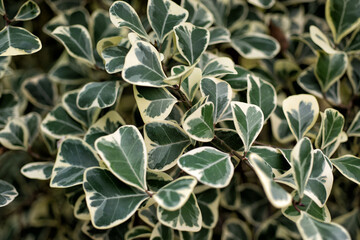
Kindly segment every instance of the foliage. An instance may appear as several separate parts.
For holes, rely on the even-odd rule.
[[[104,0],[92,1],[75,0],[15,1],[0,0],[0,13],[4,19],[0,37],[0,205],[1,209],[0,238],[5,239],[212,239],[360,239],[360,233],[360,166],[360,14],[358,0],[337,1],[249,0],[147,0],[119,1]]]

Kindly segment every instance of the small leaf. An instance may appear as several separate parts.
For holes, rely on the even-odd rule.
[[[139,225],[141,226],[136,226],[132,228],[126,233],[125,238],[125,239],[130,240],[141,238],[146,238],[150,237],[152,232],[150,228],[146,226],[143,226]]]
[[[237,240],[235,239],[242,240],[250,240],[252,236],[251,230],[250,229],[248,225],[243,221],[237,218],[229,218],[223,223],[222,228],[222,233],[221,240],[230,240],[232,239]]]
[[[108,168],[114,175],[127,184],[141,190],[147,189],[146,184],[146,177],[147,155],[144,141],[138,129],[133,126],[129,125],[120,127],[117,131],[112,134],[98,138],[95,143],[95,146],[97,151]]]
[[[209,45],[212,45],[222,43],[227,43],[231,42],[230,35],[230,33],[228,29],[223,27],[214,27],[209,29],[210,33],[210,38]]]
[[[5,9],[3,0],[0,0],[0,15],[5,15],[6,12]]]
[[[248,0],[248,2],[256,6],[264,9],[268,9],[272,7],[275,3],[275,0]]]
[[[303,94],[298,95],[294,95],[287,98],[283,101],[283,110],[287,121],[291,131],[297,140],[300,140],[312,127],[315,123],[318,117],[319,113],[319,106],[317,101],[315,97],[311,95]]]
[[[358,184],[360,184],[360,158],[350,155],[345,155],[339,158],[331,159],[331,162],[345,177]]]
[[[11,57],[7,56],[0,56],[0,78],[2,78],[7,72],[9,68],[9,64],[11,63]]]
[[[330,54],[336,53],[337,51],[332,47],[330,42],[328,38],[326,36],[319,28],[314,25],[311,25],[309,31],[310,29],[310,36],[312,41],[316,44],[323,50],[327,53]]]
[[[184,154],[178,161],[178,166],[184,171],[193,176],[200,182],[211,187],[216,188],[221,188],[226,186],[229,184],[234,172],[234,167],[230,159],[230,155],[222,152],[214,148],[210,147],[200,147]]]
[[[100,160],[97,155],[95,151],[85,142],[79,138],[68,138],[61,143],[56,159],[51,177],[50,186],[56,188],[65,188],[81,184],[83,183],[83,175],[86,169],[95,166],[99,166]]]
[[[147,7],[147,14],[149,22],[156,35],[159,42],[162,43],[167,35],[172,31],[174,27],[186,21],[188,17],[188,11],[178,5],[174,2],[169,0],[149,0]]]
[[[353,86],[354,93],[359,93],[360,91],[360,57],[357,57],[355,56],[351,58],[350,59],[347,70],[347,75],[350,81],[352,88]],[[359,35],[359,44],[360,42],[360,33]],[[1,73],[0,75],[1,77]]]
[[[241,102],[234,102],[234,100],[231,104],[234,122],[236,130],[243,142],[244,146],[244,151],[247,152],[250,148],[252,144],[256,139],[260,132],[263,126],[264,120],[264,116],[261,110],[258,106]]]
[[[279,150],[271,147],[265,146],[254,146],[250,149],[249,153],[254,153],[256,154],[263,159],[263,161],[273,169],[273,171],[275,170],[281,173],[286,171],[290,169],[291,168],[290,163],[287,158],[285,158]]]
[[[181,82],[181,86],[180,89],[185,95],[188,99],[188,100],[193,101],[198,90],[200,81],[202,78],[202,72],[200,68],[194,68],[193,72],[186,78]]]
[[[22,116],[21,119],[23,121],[27,128],[29,132],[28,142],[30,146],[34,142],[37,137],[39,133],[41,120],[42,120],[40,114],[39,114],[36,112],[31,112],[26,115]]]
[[[157,228],[154,226],[158,224],[155,223],[161,224],[158,221],[156,214],[156,206],[157,205],[153,204],[149,206],[145,206],[138,210],[138,215],[140,219],[150,226]]]
[[[32,162],[34,163],[29,163],[25,165],[21,168],[21,173],[26,177],[31,179],[46,180],[50,179],[52,172],[52,171],[54,164],[53,162]]]
[[[329,108],[327,109],[326,109],[322,118],[322,121],[318,136],[316,140],[316,144],[317,142],[321,143],[317,146],[322,149],[323,149],[330,145],[331,143],[335,142],[338,137],[342,131],[344,124],[345,119],[341,113],[334,109]]]
[[[251,72],[247,70],[240,66],[235,65],[236,74],[228,74],[221,78],[223,80],[229,83],[234,91],[241,91],[246,89],[247,87],[247,75]]]
[[[359,110],[351,123],[350,127],[348,128],[347,133],[348,136],[359,137],[360,135],[360,112]]]
[[[98,45],[97,44],[100,40],[105,39],[109,37],[116,37],[121,34],[121,30],[113,25],[112,23],[111,25],[111,20],[109,14],[109,12],[102,9],[95,9],[97,10],[93,11],[91,17],[89,27],[93,42],[96,47]],[[95,55],[98,58],[96,50],[95,52],[94,51]]]
[[[200,231],[196,232],[190,232],[180,231],[180,239],[183,240],[211,240],[213,235],[213,230],[202,227]]]
[[[13,150],[23,150],[27,151],[28,145],[29,132],[25,124],[19,119],[11,119],[7,124],[0,132],[0,143],[6,148]]]
[[[89,210],[86,204],[85,194],[82,194],[76,201],[74,207],[74,215],[77,219],[81,220],[85,220],[86,221],[91,219],[90,215]]]
[[[14,186],[7,182],[2,180],[0,180],[0,207],[6,206],[7,205],[13,201],[18,195],[18,193],[14,187]]]
[[[355,30],[347,43],[347,44],[345,48],[346,52],[351,53],[358,53],[360,50],[360,28],[359,28]]]
[[[99,229],[107,229],[118,225],[124,222],[134,214],[143,201],[144,201],[149,197],[146,193],[130,186],[120,181],[108,170],[95,167],[86,170],[84,176],[84,185],[83,185],[86,196],[86,201],[90,212],[92,224]]]
[[[15,21],[25,21],[33,19],[37,17],[40,13],[40,9],[39,7],[34,1],[30,0],[23,4],[17,12],[14,18]]]
[[[212,76],[214,77],[229,74],[236,74],[237,72],[234,67],[235,67],[234,63],[230,58],[226,57],[218,57],[212,60],[207,63],[203,70],[203,76]]]
[[[213,229],[216,225],[219,219],[219,210],[220,194],[220,190],[218,189],[211,188],[209,189],[196,194],[196,195],[199,207],[201,211],[203,221],[202,224],[203,228],[208,228]]]
[[[123,70],[125,59],[126,56],[129,51],[129,49],[120,42],[121,43],[116,43],[116,45],[112,45],[108,46],[101,50],[100,55],[104,61],[106,71],[111,74],[117,73]],[[117,38],[119,37],[115,37],[113,38]]]
[[[185,8],[188,11],[189,15],[186,22],[190,22],[196,26],[201,27],[207,28],[211,26],[214,22],[214,18],[212,14],[204,4],[195,0],[185,0],[181,1],[181,6]]]
[[[273,135],[276,140],[281,143],[286,143],[290,142],[294,140],[294,136],[291,131],[288,124],[282,108],[280,105],[277,105],[274,112],[270,116],[272,132]]]
[[[174,231],[173,229],[162,224],[160,223],[162,222],[158,222],[154,228],[150,238],[150,240],[161,240],[174,239]]]

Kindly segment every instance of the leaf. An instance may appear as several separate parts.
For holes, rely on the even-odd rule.
[[[90,35],[88,31],[84,26],[80,25],[74,25],[70,26],[60,26],[53,30],[51,34],[64,46],[67,51],[69,55],[86,63],[91,66],[95,64],[95,60],[93,54],[93,49],[91,40]]]
[[[212,229],[208,229],[203,227],[200,231],[196,232],[190,232],[180,231],[180,239],[183,240],[210,240],[212,239],[213,231]]]
[[[354,91],[354,93],[359,93],[360,91],[360,57],[357,57],[355,56],[351,58],[350,59],[347,70],[347,75],[350,81],[352,87]],[[360,38],[359,41],[360,43]],[[359,35],[360,37],[360,34]]]
[[[81,124],[71,118],[71,116],[67,113],[65,109],[62,105],[58,105],[58,106],[54,108],[51,112],[49,112],[43,120],[42,124],[41,125],[41,130],[48,135],[54,138],[59,139],[63,137],[68,135],[79,136],[84,134],[84,130],[81,125]]]
[[[212,45],[222,43],[229,43],[231,42],[230,35],[231,35],[228,29],[223,27],[213,27],[209,29],[210,35],[209,45]]]
[[[164,225],[176,230],[183,231],[199,231],[201,228],[202,216],[194,194],[191,194],[190,197],[184,205],[179,209],[174,211],[170,211],[166,210],[159,206],[158,205],[157,211],[157,215],[160,222]]]
[[[190,145],[190,140],[189,138],[182,128],[178,125],[169,121],[154,121],[144,125],[144,137],[148,154],[148,168],[156,170],[165,171],[171,168],[175,165],[177,160],[181,155],[186,148]]]
[[[150,237],[152,232],[150,228],[146,226],[143,226],[139,225],[141,226],[136,226],[131,229],[126,233],[125,238],[125,239],[130,240],[141,238],[145,238]]]
[[[360,13],[356,10],[358,6],[358,0],[337,1],[335,0],[331,0],[326,2],[325,8],[325,12],[326,20],[331,30],[336,44],[338,44],[341,40],[344,37],[360,25]]]
[[[0,0],[0,15],[5,15],[6,12],[5,9],[3,0]]]
[[[12,18],[16,21],[25,21],[33,19],[37,17],[40,13],[40,9],[36,2],[29,0],[21,5],[14,18]]]
[[[91,34],[94,45],[97,46],[97,43],[103,39],[105,39],[109,37],[116,37],[121,34],[121,30],[113,25],[111,22],[110,16],[109,15],[109,11],[106,11],[102,9],[96,9],[96,10],[92,12],[89,29],[90,27],[90,34]],[[94,54],[97,54],[96,50]]]
[[[194,176],[198,181],[204,184],[214,188],[223,188],[229,184],[234,172],[234,167],[231,161],[230,155],[222,152],[212,147],[199,147],[188,152],[183,155],[178,161],[178,166],[184,171],[190,175]]]
[[[86,221],[91,219],[90,214],[88,208],[86,204],[85,194],[82,194],[76,201],[74,207],[74,215],[77,219],[81,220],[85,220]]]
[[[300,140],[312,127],[315,123],[318,117],[319,113],[319,106],[317,101],[315,97],[311,95],[305,94],[300,94],[298,95],[293,95],[287,98],[283,102],[283,111],[291,131],[297,140]]]
[[[330,145],[331,143],[335,142],[342,131],[344,124],[345,119],[341,113],[334,109],[329,108],[325,110],[325,111],[322,118],[322,121],[318,136],[316,140],[316,143],[321,143],[317,146],[322,149],[323,149]]]
[[[1,56],[0,59],[0,78],[1,78],[6,74],[9,69],[9,65],[11,62],[11,57],[7,56]]]
[[[22,116],[21,119],[24,123],[29,132],[28,143],[30,146],[34,142],[37,137],[39,133],[40,125],[42,119],[41,118],[40,114],[39,114],[36,112],[31,112],[26,115]]]
[[[86,170],[84,176],[84,185],[83,185],[86,196],[86,201],[90,212],[92,224],[99,229],[107,229],[118,225],[124,222],[134,214],[142,202],[146,200],[148,196],[146,193],[128,185],[120,181],[108,170],[95,167]]]
[[[285,158],[279,150],[271,147],[265,146],[254,146],[250,149],[249,153],[254,153],[260,157],[265,163],[271,167],[273,172],[277,171],[278,173],[284,172],[290,169],[291,167],[290,163],[287,158]]]
[[[95,166],[99,166],[100,160],[97,155],[95,151],[85,142],[79,138],[66,138],[61,144],[56,159],[51,177],[50,186],[54,188],[65,188],[75,186],[83,183],[83,175],[86,169]]]
[[[214,19],[214,23],[218,26],[223,26],[224,28],[227,24],[227,16],[230,9],[229,8],[229,2],[225,2],[221,0],[201,0],[202,3],[209,9],[212,14]]]
[[[123,67],[122,75],[123,79],[128,82],[135,85],[148,86],[159,87],[168,85],[163,81],[167,78],[162,68],[160,59],[160,55],[154,47],[149,43],[142,41],[136,41],[132,46],[125,58],[124,69]]]
[[[104,61],[105,66],[105,70],[110,74],[118,73],[119,72],[123,70],[123,68],[126,56],[129,51],[128,47],[126,46],[125,45],[122,41],[118,42],[117,41],[114,43],[109,40],[99,43],[105,43],[109,44],[109,45],[100,50],[99,54],[102,58]],[[114,39],[122,39],[124,38],[118,37],[111,37]]]
[[[171,76],[166,79],[165,82],[170,85],[177,85],[182,83],[193,71],[195,67],[195,65],[190,66],[178,65],[171,68]]]
[[[311,25],[309,29],[310,31],[310,36],[312,41],[316,44],[323,50],[327,53],[329,54],[333,54],[337,52],[334,48],[333,48],[331,43],[327,37],[319,28],[314,25]]]
[[[233,101],[231,104],[234,122],[236,130],[242,141],[244,145],[244,152],[248,152],[252,144],[256,139],[260,132],[263,126],[264,120],[264,116],[261,110],[258,106],[241,102],[237,102]]]
[[[52,82],[50,80],[45,74],[40,74],[25,80],[21,85],[22,91],[30,102],[34,105],[40,108],[51,110],[54,106],[58,96],[57,91],[56,85]]]
[[[7,182],[2,180],[0,180],[0,207],[6,206],[7,205],[13,201],[18,195],[18,193],[14,187],[14,186]]]
[[[212,60],[207,63],[203,70],[203,76],[212,76],[214,77],[229,74],[236,74],[237,72],[234,67],[235,66],[233,61],[230,58],[226,57],[218,57]]]
[[[26,151],[28,147],[28,144],[29,132],[24,123],[19,119],[15,118],[15,119],[10,120],[6,125],[0,132],[0,143],[6,148],[13,150],[22,150]]]
[[[217,189],[211,188],[209,189],[196,194],[197,199],[199,207],[201,211],[203,221],[202,224],[203,228],[208,228],[213,229],[216,225],[219,219],[219,209],[220,195],[220,191]]]
[[[352,181],[358,184],[360,184],[360,158],[356,157],[352,155],[345,155],[339,158],[331,159],[331,163],[347,178]]]
[[[188,17],[188,11],[178,5],[174,2],[169,0],[149,0],[147,7],[147,15],[149,23],[156,34],[158,40],[161,44],[167,35],[173,30],[173,28],[186,21]]]
[[[111,106],[115,103],[120,86],[119,81],[106,81],[104,82],[91,82],[82,87],[82,88],[78,94],[76,102],[77,106],[83,110],[87,110],[96,107],[103,109]]]
[[[209,43],[210,34],[208,30],[204,28],[197,27],[190,23],[183,23],[176,26],[174,30],[177,48],[182,56],[183,56],[190,65],[195,65],[202,54],[206,49]]]
[[[202,78],[202,72],[200,68],[194,68],[194,69],[190,75],[181,82],[180,90],[183,92],[188,99],[189,101],[193,101],[193,99],[194,99],[199,87],[200,81]]]
[[[177,99],[165,88],[153,88],[137,86],[134,86],[134,94],[137,105],[142,118],[145,123],[152,122],[150,121],[164,120],[170,113],[172,109],[177,102]]]
[[[272,7],[275,3],[275,0],[248,0],[248,2],[256,6],[264,9],[268,9]]]
[[[240,66],[235,65],[236,74],[228,74],[221,78],[225,81],[228,82],[234,91],[241,91],[247,89],[247,75],[250,74],[250,71],[249,71],[244,68]]]
[[[216,78],[206,77],[201,79],[200,86],[201,92],[203,96],[208,96],[208,102],[212,102],[214,106],[213,118],[214,118],[213,122],[216,123],[221,119],[222,115],[223,115],[230,104],[232,96],[232,90],[230,85],[226,82]]]
[[[300,198],[302,198],[304,194],[304,191],[309,179],[313,165],[314,159],[314,154],[312,145],[310,140],[306,137],[300,140],[295,146],[291,153],[291,157],[290,159],[293,171],[295,182]]]
[[[341,226],[335,223],[329,223],[317,220],[313,218],[305,212],[301,212],[301,215],[296,224],[301,235],[304,239],[338,239],[349,240],[351,239],[347,231]]]
[[[111,6],[109,10],[111,22],[117,27],[119,27],[117,28],[126,27],[133,31],[143,38],[147,40],[148,36],[135,10],[134,10],[132,6],[125,2],[121,1],[115,1]]]
[[[247,93],[247,102],[251,104],[253,104],[259,106],[262,111],[264,115],[264,121],[266,121],[274,111],[276,107],[277,100],[276,91],[274,87],[269,83],[256,76],[248,75],[247,78],[247,84],[248,88]]]
[[[290,194],[285,191],[282,187],[273,180],[273,174],[271,166],[266,162],[264,158],[261,157],[255,153],[251,153],[249,156],[249,161],[253,167],[264,189],[266,195],[268,199],[274,207],[279,208],[285,207],[291,204],[292,199]]]
[[[250,240],[252,236],[252,234],[250,229],[248,225],[243,221],[237,218],[229,218],[223,223],[222,228],[222,233],[221,240],[228,240],[232,239],[237,240],[235,239],[242,240]]]
[[[20,27],[10,26],[5,26],[0,32],[0,56],[10,56],[25,55],[35,53],[39,51],[42,47],[40,39],[25,29]]]
[[[212,102],[208,102],[202,105],[197,109],[186,117],[183,123],[183,128],[188,135],[192,138],[198,141],[205,142],[209,142],[213,139],[214,135],[213,116],[214,109],[214,105]]]
[[[324,154],[328,157],[331,157],[336,151],[340,145],[340,144],[348,141],[348,135],[344,132],[342,131],[335,141],[332,143],[327,147],[323,149],[322,150]]]
[[[193,190],[197,183],[196,179],[190,176],[185,176],[177,179],[171,182],[160,189],[153,197],[156,202],[163,208],[169,211],[173,211],[177,210],[183,206],[188,200]]]
[[[174,231],[173,229],[162,224],[160,223],[162,222],[158,222],[154,228],[150,238],[150,240],[161,240],[174,239]]]
[[[346,52],[350,53],[358,53],[360,50],[360,30],[359,30],[360,28],[359,28],[355,30],[347,43],[347,44],[345,48]]]
[[[273,135],[276,140],[281,143],[287,143],[293,140],[294,140],[294,136],[291,131],[288,124],[282,108],[280,105],[277,105],[274,112],[270,116],[272,132]]]
[[[156,206],[155,204],[151,204],[153,205],[143,207],[138,210],[138,214],[139,218],[143,221],[148,225],[152,227],[155,227],[156,223],[160,224],[158,221],[156,214]]]
[[[201,27],[207,28],[211,26],[214,22],[214,18],[212,14],[207,8],[204,4],[195,0],[182,0],[181,2],[181,6],[187,10],[189,14],[188,19],[187,17],[187,22],[190,22],[196,26]]]
[[[356,239],[357,235],[358,236],[360,229],[360,215],[359,208],[354,208],[352,211],[340,216],[335,218],[334,221],[334,222],[339,224],[346,228],[349,233],[351,237],[351,239]]]
[[[356,115],[352,121],[350,126],[349,127],[347,131],[347,134],[350,138],[350,136],[355,137],[356,137],[360,136],[360,111],[358,111]]]
[[[26,177],[31,179],[46,180],[50,179],[52,172],[52,171],[54,164],[53,162],[33,162],[25,165],[21,168],[21,173]]]
[[[102,160],[112,173],[122,181],[131,186],[142,190],[146,190],[146,178],[147,156],[145,145],[144,141],[138,129],[131,125],[129,125],[120,127],[117,131],[112,134],[98,138],[95,143],[95,147]]]
[[[270,36],[260,33],[248,33],[244,35],[236,36],[231,38],[231,46],[243,57],[249,59],[270,59],[277,55],[280,50],[280,46],[276,39]]]
[[[348,64],[348,60],[347,56],[344,52],[340,52],[332,54],[331,55],[321,51],[318,54],[318,58],[316,63],[314,72],[323,92],[326,92],[336,81],[340,79],[345,72]]]

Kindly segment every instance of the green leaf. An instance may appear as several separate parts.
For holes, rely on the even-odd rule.
[[[42,124],[41,125],[41,130],[48,135],[54,138],[59,139],[63,137],[68,135],[79,136],[84,134],[84,130],[80,123],[76,121],[67,113],[65,109],[62,105],[58,105],[58,106],[54,108],[51,112],[49,112],[43,120]]]
[[[340,145],[340,144],[348,141],[348,135],[344,132],[342,131],[335,141],[332,143],[327,147],[323,149],[322,150],[324,154],[328,157],[331,157],[336,151]]]
[[[109,12],[102,9],[95,9],[97,10],[93,11],[91,16],[89,29],[90,27],[90,33],[92,37],[94,45],[96,46],[99,41],[106,38],[111,37],[116,37],[121,34],[121,30],[113,25],[112,23],[111,25],[111,20],[109,14]],[[95,54],[97,53],[96,51]]]
[[[351,239],[347,231],[341,226],[335,223],[329,223],[317,220],[313,218],[308,214],[304,212],[301,212],[301,215],[296,224],[300,233],[304,240],[305,239],[338,239],[349,240]]]
[[[164,225],[176,230],[183,231],[199,231],[201,228],[202,216],[197,202],[194,194],[191,194],[190,197],[184,205],[180,209],[173,211],[169,211],[158,206],[157,211],[157,215],[160,222]]]
[[[351,58],[350,59],[347,70],[347,75],[350,81],[352,88],[353,86],[354,93],[359,93],[360,91],[360,57],[357,57],[355,56]],[[360,38],[359,39],[359,44],[360,42]],[[360,34],[358,35],[360,36]]]
[[[360,28],[357,28],[353,33],[351,37],[347,43],[347,44],[345,48],[346,52],[350,53],[358,53],[360,50]]]
[[[136,226],[132,228],[126,233],[125,238],[125,239],[130,240],[141,238],[146,238],[150,237],[152,232],[150,228],[146,226],[143,226],[139,225],[141,226]]]
[[[219,211],[220,193],[219,189],[218,189],[211,188],[204,191],[199,192],[201,193],[196,193],[196,197],[198,202],[199,207],[201,211],[203,221],[202,224],[203,228],[208,228],[213,229],[216,225],[219,219]]]
[[[229,10],[230,3],[225,1],[219,0],[200,0],[210,11],[212,13],[214,20],[214,24],[218,25],[216,26],[221,26],[225,27],[227,24],[227,19],[230,8]]]
[[[147,40],[148,36],[136,12],[132,7],[132,6],[127,3],[123,1],[115,1],[111,6],[109,10],[111,22],[117,27],[121,28],[122,27],[126,27],[133,31],[143,38]]]
[[[326,2],[325,8],[325,12],[326,20],[331,30],[336,44],[338,44],[341,40],[344,37],[360,25],[360,12],[356,10],[358,6],[358,1],[356,0],[338,1],[334,0],[330,0]]]
[[[261,109],[258,106],[241,102],[237,102],[233,101],[231,104],[233,116],[233,120],[235,125],[236,130],[242,141],[244,145],[244,151],[247,152],[259,134],[263,126],[264,122],[264,116]]]
[[[295,139],[290,129],[283,111],[282,107],[279,105],[277,105],[274,112],[270,116],[272,132],[273,135],[276,140],[281,143],[287,143]]]
[[[214,27],[209,29],[210,35],[209,45],[212,45],[222,43],[230,43],[231,41],[230,37],[230,33],[228,29],[223,27]]]
[[[323,92],[326,92],[336,81],[340,79],[345,72],[348,64],[348,59],[346,53],[342,52],[338,52],[333,54],[328,54],[324,52],[320,51],[318,54],[318,58],[316,64],[314,73],[320,85]]]
[[[81,220],[85,220],[86,221],[91,219],[90,214],[88,208],[86,204],[85,194],[82,194],[76,201],[74,207],[74,215],[77,219]]]
[[[85,142],[79,138],[68,138],[61,143],[56,159],[51,177],[50,186],[56,188],[65,188],[81,184],[83,183],[83,175],[86,169],[95,166],[99,166],[100,160],[97,155],[95,151]]]
[[[84,185],[83,185],[86,196],[86,201],[90,212],[92,224],[99,229],[107,229],[118,225],[124,222],[134,214],[143,201],[144,201],[149,197],[146,193],[130,186],[120,181],[108,170],[94,167],[86,170],[84,176]]]
[[[193,190],[197,183],[196,179],[190,176],[185,176],[177,179],[171,182],[160,189],[153,197],[156,202],[163,208],[169,211],[173,211],[177,210],[183,206],[188,200]]]
[[[147,156],[145,144],[143,139],[138,129],[131,125],[120,127],[117,131],[112,134],[98,138],[95,143],[96,149],[101,158],[112,173],[121,180],[127,184],[141,190],[146,190],[146,178]]]
[[[231,44],[234,49],[243,57],[249,59],[270,59],[277,55],[280,50],[280,46],[276,39],[270,36],[260,33],[248,33],[244,35],[236,36],[231,38]]]
[[[355,208],[350,212],[346,213],[338,217],[337,217],[333,220],[334,222],[339,224],[346,228],[349,233],[351,237],[351,239],[356,239],[357,237],[360,233],[360,214],[359,208]]]
[[[310,36],[312,41],[316,44],[323,50],[327,53],[330,54],[336,53],[337,52],[332,46],[332,44],[327,37],[319,28],[314,25],[311,25],[309,31],[310,29]]]
[[[250,71],[249,71],[244,68],[240,66],[235,65],[236,74],[228,74],[223,77],[222,78],[222,79],[230,84],[233,90],[237,91],[241,91],[246,89],[247,87],[247,75],[250,74]]]
[[[97,48],[102,44],[106,45],[106,47],[104,46],[99,48],[98,52],[104,61],[106,71],[111,74],[117,73],[123,70],[125,59],[126,56],[129,51],[129,48],[125,45],[126,41],[121,41],[124,39],[121,37],[110,37],[112,38],[108,38],[100,40],[97,46]]]
[[[234,63],[230,58],[226,57],[218,57],[212,60],[207,63],[203,70],[203,76],[212,76],[214,77],[229,74],[236,74],[237,72],[234,67],[235,67]]]
[[[181,86],[180,89],[185,95],[188,99],[188,100],[193,101],[198,90],[200,81],[202,78],[202,72],[200,68],[194,68],[194,69],[190,75],[181,82]]]
[[[203,227],[200,231],[196,232],[188,232],[180,231],[180,239],[183,240],[210,240],[212,239],[213,231],[212,229],[208,229]]]
[[[90,108],[97,107],[103,109],[112,106],[115,102],[119,91],[120,85],[119,81],[107,81],[103,82],[93,82],[89,83],[82,87],[82,88],[78,94],[76,103],[79,108],[83,110],[92,109]]]
[[[229,218],[223,223],[222,228],[222,233],[221,240],[248,240],[252,239],[252,234],[250,229],[248,225],[243,221],[237,218]]]
[[[212,14],[207,8],[204,4],[195,0],[182,0],[181,2],[181,6],[185,8],[188,11],[189,15],[186,22],[190,22],[196,26],[201,27],[207,28],[211,26],[214,22],[214,18]]]
[[[0,56],[10,56],[25,55],[35,53],[39,51],[42,47],[42,45],[39,38],[34,35],[25,29],[20,27],[10,26],[5,26],[0,32]]]
[[[197,27],[190,23],[183,23],[173,28],[175,33],[177,49],[178,49],[180,53],[186,60],[190,65],[195,65],[202,54],[206,49],[209,43],[210,34],[208,30],[200,27]]]
[[[269,83],[258,77],[250,75],[248,75],[247,78],[247,84],[248,88],[247,93],[247,102],[251,104],[253,104],[259,106],[262,111],[264,115],[264,122],[268,119],[275,109],[277,100],[276,91],[274,87]]]
[[[60,26],[53,30],[51,34],[64,46],[67,51],[69,55],[86,63],[91,66],[95,64],[95,60],[93,54],[93,49],[91,40],[90,35],[88,31],[84,26],[80,25],[75,25],[71,26]]]
[[[0,78],[1,78],[6,74],[9,69],[9,65],[11,62],[11,57],[7,56],[1,56],[0,59]]]
[[[152,227],[155,227],[156,223],[160,224],[159,223],[156,214],[156,206],[157,205],[153,204],[149,206],[148,205],[143,207],[142,208],[138,210],[138,214],[139,218],[143,221],[148,225]]]
[[[232,96],[232,90],[230,85],[226,82],[216,78],[206,77],[201,79],[200,86],[201,92],[203,96],[208,96],[208,102],[212,102],[214,106],[214,110],[213,117],[214,118],[213,122],[216,123],[221,119],[222,115],[223,115],[230,104]]]
[[[168,85],[163,81],[167,78],[162,68],[160,59],[160,55],[155,48],[149,43],[142,41],[136,41],[132,46],[125,58],[124,69],[123,67],[122,75],[123,79],[128,82],[135,85],[147,86],[151,86],[158,87]]]
[[[273,172],[275,170],[280,173],[289,170],[291,167],[289,162],[288,161],[282,154],[280,150],[271,147],[265,146],[254,146],[250,149],[249,153],[254,153],[260,157],[265,163],[271,167]]]
[[[37,17],[40,13],[40,9],[36,2],[30,0],[22,4],[22,5],[18,11],[13,19],[16,21],[25,21],[33,19]]]
[[[256,6],[264,9],[268,9],[272,7],[275,3],[275,0],[248,0],[248,2]]]
[[[6,148],[13,150],[23,150],[27,151],[28,145],[29,132],[25,124],[19,119],[15,118],[15,119],[10,120],[6,125],[0,132],[0,143]]]
[[[345,155],[339,158],[331,159],[331,162],[345,177],[358,184],[360,184],[360,158],[356,157],[352,155]]]
[[[94,148],[94,144],[96,140],[100,137],[110,134],[114,133],[118,128],[126,124],[122,117],[116,112],[114,111],[110,111],[107,113],[93,124],[91,126],[88,130],[85,135],[84,140]]]
[[[322,116],[322,121],[318,136],[317,135],[316,143],[319,143],[318,147],[322,149],[326,148],[328,146],[332,143],[335,142],[342,131],[344,124],[345,119],[341,113],[334,109],[328,108],[328,110],[327,108]]]
[[[6,12],[5,9],[3,0],[0,0],[0,15],[5,15]]]
[[[40,108],[51,110],[54,106],[58,96],[57,91],[56,85],[52,82],[50,80],[45,74],[40,74],[25,80],[21,85],[22,91],[25,95],[28,100],[34,105]]]
[[[33,142],[34,142],[37,137],[39,133],[41,120],[41,115],[36,112],[31,112],[26,115],[25,115],[20,118],[24,123],[29,132],[28,142],[30,146]]]
[[[356,115],[352,121],[350,126],[349,127],[347,131],[347,134],[350,138],[350,136],[355,137],[359,137],[360,135],[360,111],[358,111]]]
[[[134,86],[134,93],[135,99],[137,103],[138,108],[144,122],[147,123],[152,121],[163,120],[169,115],[173,107],[177,103],[177,99],[165,88],[153,88],[137,86]]]
[[[214,135],[213,115],[214,109],[214,105],[212,102],[208,102],[203,104],[197,109],[186,117],[183,123],[183,128],[188,135],[192,138],[198,141],[205,142],[209,142],[213,139]]]
[[[2,180],[0,180],[0,207],[6,206],[14,200],[17,195],[18,197],[18,193],[14,187],[14,186],[7,182]]]
[[[156,170],[165,171],[171,168],[175,165],[177,160],[181,155],[186,148],[190,145],[190,139],[184,131],[180,126],[172,122],[168,121],[156,121],[145,124],[144,129],[144,137],[148,154],[148,168]]]
[[[315,97],[311,95],[303,94],[295,95],[286,98],[283,102],[283,111],[291,131],[297,140],[300,140],[312,127],[315,123],[318,117],[319,113],[319,106],[317,101]]]
[[[52,171],[54,164],[53,162],[32,162],[34,163],[29,163],[25,165],[21,168],[21,173],[26,177],[31,179],[46,180],[50,179],[52,172]]]
[[[189,66],[179,65],[177,65],[171,68],[171,76],[164,81],[170,85],[176,85],[182,83],[193,71],[195,67],[195,65]]]
[[[174,2],[169,0],[149,0],[147,7],[147,14],[149,22],[156,35],[159,42],[162,43],[167,35],[173,30],[173,28],[186,21],[189,15],[187,11],[183,8],[178,5]]]
[[[274,207],[279,208],[285,207],[291,204],[292,199],[290,194],[285,191],[282,187],[273,180],[273,176],[272,167],[266,162],[264,158],[261,157],[255,153],[251,153],[249,156],[249,161],[253,167],[264,189],[266,195],[268,199]]]
[[[231,161],[230,155],[222,152],[212,147],[199,147],[188,152],[183,155],[178,161],[178,166],[184,171],[190,175],[194,176],[198,181],[204,184],[214,188],[223,188],[229,184],[234,172],[234,167]]]
[[[154,228],[150,238],[150,240],[163,240],[174,239],[174,231],[173,229],[162,224],[160,223],[162,222],[158,222]]]

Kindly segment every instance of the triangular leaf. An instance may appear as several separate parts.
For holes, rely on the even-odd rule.
[[[347,131],[347,135],[349,136],[358,137],[360,136],[360,111],[358,111],[356,115],[352,121],[350,126],[349,127]]]
[[[52,172],[52,171],[54,164],[53,162],[32,162],[34,163],[29,163],[25,165],[21,168],[21,173],[26,177],[31,179],[46,180],[50,179]]]
[[[231,42],[230,35],[230,34],[229,30],[223,27],[214,27],[209,29],[210,33],[210,38],[209,45],[212,45],[222,43],[227,43]]]
[[[360,184],[360,158],[350,155],[345,155],[339,158],[331,159],[331,161],[336,168],[346,177],[352,181],[358,184]]]
[[[318,147],[322,149],[326,148],[328,146],[332,143],[335,142],[342,131],[344,124],[345,119],[341,113],[334,109],[328,108],[328,110],[327,108],[322,116],[322,121],[318,136],[315,143],[319,143]]]
[[[7,182],[2,180],[0,180],[0,207],[6,206],[7,205],[14,200],[17,195],[18,197],[18,193],[16,190],[14,186]]]
[[[16,14],[14,18],[14,20],[19,21],[25,21],[33,19],[37,17],[40,13],[40,9],[39,7],[34,1],[30,0],[22,4],[22,5]]]
[[[6,126],[0,132],[0,143],[5,147],[12,150],[27,150],[28,144],[29,132],[25,124],[19,119],[12,119],[12,120],[8,122]]]

